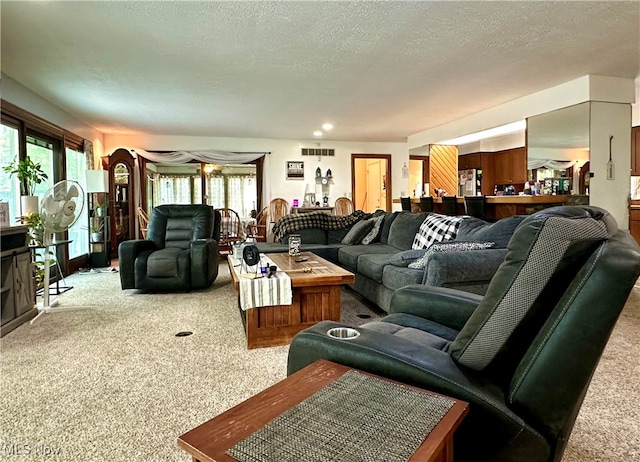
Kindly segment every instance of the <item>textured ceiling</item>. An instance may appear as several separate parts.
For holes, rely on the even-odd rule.
[[[1,72],[90,125],[106,133],[145,133],[172,135],[306,139],[327,120],[336,126],[324,139],[343,140],[404,141],[407,136],[588,74],[636,78],[640,64],[640,2],[605,2],[69,2],[1,2]]]

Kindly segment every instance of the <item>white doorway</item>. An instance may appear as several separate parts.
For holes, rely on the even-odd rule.
[[[391,196],[390,192],[391,188],[390,182],[391,174],[390,170],[391,162],[390,155],[384,154],[352,154],[352,184],[354,208],[369,213],[379,209],[387,211],[391,211]]]

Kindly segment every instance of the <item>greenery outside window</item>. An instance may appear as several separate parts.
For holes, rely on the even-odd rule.
[[[0,169],[0,201],[9,203],[10,220],[10,224],[14,225],[18,223],[17,217],[20,215],[20,187],[16,176],[5,172],[4,169]],[[17,128],[2,124],[0,134],[0,165],[10,165],[18,157],[19,151],[19,133]]]

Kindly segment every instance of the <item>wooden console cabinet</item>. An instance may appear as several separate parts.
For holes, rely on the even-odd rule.
[[[1,275],[0,283],[1,299],[1,313],[0,336],[3,336],[25,322],[30,320],[37,315],[37,308],[35,308],[35,295],[31,263],[31,254],[27,242],[28,226],[14,226],[12,227],[0,228],[0,232],[2,247],[0,254],[1,261],[0,265]]]

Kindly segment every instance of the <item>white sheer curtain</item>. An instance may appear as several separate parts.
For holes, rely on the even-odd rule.
[[[191,204],[191,176],[164,175],[159,175],[160,189],[160,202],[157,204]]]
[[[207,204],[215,208],[225,208],[224,177],[220,176],[209,176],[207,179],[207,189],[208,193]]]
[[[241,217],[249,217],[252,209],[253,211],[256,207],[257,198],[256,191],[256,178],[252,176],[248,176],[228,176],[227,178],[228,184],[229,208],[236,210]]]

